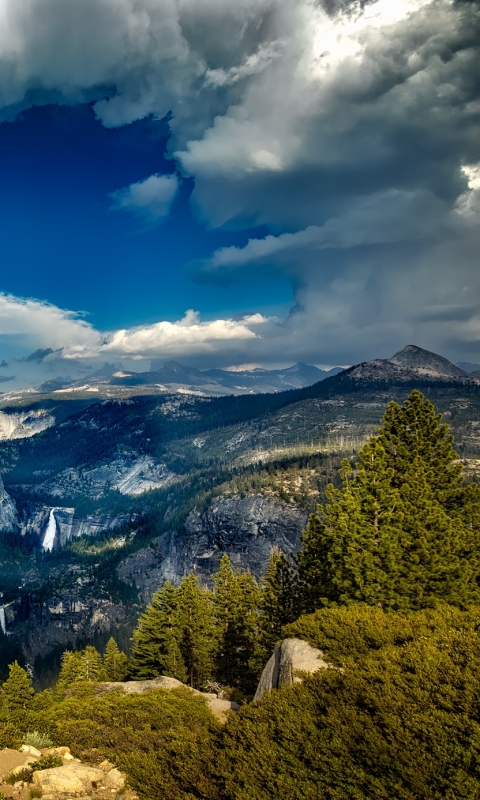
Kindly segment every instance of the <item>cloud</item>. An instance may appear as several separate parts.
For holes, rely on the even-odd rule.
[[[193,207],[208,227],[266,225],[272,235],[250,241],[245,248],[222,248],[200,266],[198,279],[220,282],[250,279],[252,270],[268,279],[273,270],[289,277],[296,295],[292,310],[284,321],[251,322],[227,320],[168,323],[103,334],[69,312],[33,305],[35,323],[25,322],[27,334],[35,325],[42,335],[38,347],[65,347],[65,356],[81,359],[103,350],[143,354],[164,346],[171,353],[238,351],[238,362],[278,360],[278,351],[287,359],[348,363],[359,358],[392,352],[411,340],[461,359],[466,351],[480,355],[480,320],[467,309],[479,307],[479,142],[480,102],[477,76],[480,38],[478,2],[463,0],[241,0],[84,0],[82,4],[57,0],[3,0],[0,30],[0,118],[8,119],[33,104],[94,101],[96,114],[105,126],[122,126],[148,115],[158,119],[170,114],[170,154],[180,175],[194,176]],[[155,175],[113,193],[114,207],[131,211],[152,224],[164,218],[177,188],[176,177]],[[13,314],[21,330],[21,306]],[[46,319],[59,321],[48,331]]]
[[[242,346],[259,337],[258,329],[268,321],[260,314],[250,315],[239,320],[223,319],[201,322],[198,312],[189,309],[182,320],[172,323],[165,320],[151,325],[117,331],[110,335],[108,342],[101,347],[102,353],[113,353],[117,355],[140,357],[160,356],[165,357],[175,357],[214,354]]]
[[[142,181],[134,183],[129,186],[111,193],[110,197],[114,200],[113,209],[131,211],[138,216],[151,223],[157,223],[163,220],[168,214],[178,188],[178,178],[174,175],[168,175],[164,176],[155,174]]]
[[[11,381],[15,380],[15,376],[0,376],[0,383],[8,382]]]
[[[4,360],[6,359],[2,359],[1,363],[0,364],[0,368],[8,368],[8,363]]]
[[[23,360],[26,362],[39,362],[44,360],[48,356],[55,352],[55,351],[51,348],[45,348],[43,349],[38,349],[24,358]],[[61,352],[60,348],[57,352]]]

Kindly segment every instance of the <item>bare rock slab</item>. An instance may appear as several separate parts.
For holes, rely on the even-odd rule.
[[[289,684],[301,681],[298,672],[312,673],[332,666],[323,660],[323,653],[319,650],[310,646],[307,642],[293,637],[285,640],[280,644],[276,646],[274,652],[264,669],[258,685],[254,700],[260,700],[264,694],[285,684]]]
[[[41,789],[43,793],[60,793],[78,795],[82,795],[97,788],[103,784],[105,777],[104,772],[100,769],[82,764],[74,763],[70,763],[60,767],[35,771],[33,777],[33,783]]]

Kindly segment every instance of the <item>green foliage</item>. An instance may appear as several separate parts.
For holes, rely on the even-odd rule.
[[[327,504],[318,517],[311,518],[296,561],[301,602],[300,608],[310,611],[323,605],[364,602],[390,609],[424,608],[443,601],[464,606],[478,600],[480,569],[480,497],[475,490],[463,485],[461,472],[447,427],[435,413],[433,405],[415,390],[401,408],[390,403],[378,436],[370,439],[360,452],[355,472],[346,459],[342,464],[342,488],[328,487]]]
[[[76,684],[96,682],[107,680],[107,675],[106,666],[102,657],[96,648],[89,644],[85,649],[78,651],[66,651],[62,654],[60,674],[55,689],[56,693],[62,695],[68,691]]]
[[[54,754],[48,754],[43,756],[35,762],[32,762],[29,766],[30,770],[33,772],[41,770],[59,767],[63,765],[63,761],[60,755]]]
[[[112,636],[107,643],[103,662],[106,680],[116,682],[125,680],[128,669],[128,660],[126,655],[122,652],[120,650],[114,638]]]
[[[261,584],[260,606],[261,612],[260,624],[261,628],[261,639],[264,655],[268,658],[276,643],[281,637],[282,628],[289,622],[293,621],[298,615],[298,607],[297,588],[292,567],[282,551],[275,550],[271,555],[267,569]]]
[[[152,678],[163,674],[185,682],[187,678],[185,666],[179,645],[181,633],[180,623],[177,612],[179,601],[179,591],[168,580],[163,587],[153,595],[151,603],[139,620],[137,628],[133,634],[133,648],[130,663],[130,675],[135,678]]]
[[[0,719],[0,750],[4,748],[10,748],[15,749],[20,746],[22,737],[18,726],[11,720],[3,718],[4,719]],[[7,711],[3,709],[2,717],[10,716]]]
[[[98,762],[105,758],[112,760],[121,769],[127,772],[130,784],[139,794],[142,800],[191,800],[195,798],[216,799],[216,788],[212,779],[213,757],[219,726],[207,708],[203,699],[193,695],[186,689],[171,691],[158,689],[139,695],[125,695],[120,692],[110,693],[101,697],[68,697],[54,705],[46,718],[55,733],[55,738],[68,746],[83,759]]]
[[[41,732],[35,730],[33,731],[27,732],[23,738],[23,744],[31,746],[37,749],[48,748],[53,746],[53,742],[48,736]]]
[[[328,654],[336,654],[345,669],[321,670],[300,684],[286,687],[265,697],[261,702],[243,708],[226,726],[217,762],[222,796],[226,800],[268,800],[272,798],[340,800],[344,798],[390,800],[434,800],[478,797],[480,790],[480,740],[478,674],[480,659],[478,628],[480,609],[474,614],[452,609],[418,612],[407,617],[399,614],[387,614],[375,608],[325,609],[286,628],[286,635],[298,635],[308,631],[311,644],[322,645]]]
[[[31,799],[32,800],[36,798],[41,798],[42,796],[42,791],[40,788],[36,787],[32,787],[30,790],[29,795]],[[0,799],[1,800],[1,796]]]
[[[26,711],[31,705],[34,692],[32,681],[28,673],[16,661],[9,666],[9,678],[3,683],[2,688],[8,710],[13,714],[17,714]]]
[[[217,643],[216,652],[216,678],[221,683],[230,687],[241,687],[248,692],[253,692],[257,677],[255,667],[256,654],[258,649],[258,635],[259,617],[258,613],[259,597],[258,587],[251,573],[232,570],[228,556],[224,555],[221,560],[220,569],[212,578],[214,586],[213,595],[213,607],[215,619]]]

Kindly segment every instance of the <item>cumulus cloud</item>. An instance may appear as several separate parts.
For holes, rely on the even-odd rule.
[[[161,175],[155,174],[142,181],[134,183],[129,186],[113,192],[111,196],[114,201],[113,208],[117,210],[128,210],[150,223],[156,223],[162,221],[168,214],[178,188],[178,181],[176,175]]]
[[[66,353],[76,357],[105,347],[116,352],[148,353],[162,341],[166,347],[208,347],[220,353],[235,341],[248,347],[239,361],[274,358],[280,350],[287,358],[344,362],[397,349],[408,340],[461,357],[466,350],[480,354],[478,254],[480,101],[477,75],[479,50],[479,4],[466,0],[242,0],[83,0],[82,4],[63,0],[4,0],[0,5],[0,119],[11,118],[31,104],[94,101],[98,119],[106,126],[125,125],[148,114],[159,119],[171,114],[170,153],[179,172],[196,179],[191,203],[208,226],[268,225],[272,235],[250,241],[245,248],[223,248],[199,267],[203,281],[247,280],[245,269],[274,269],[291,277],[296,302],[286,320],[262,323],[260,334],[253,323],[229,321],[159,324],[132,331],[118,331],[105,340],[84,321],[61,312],[58,341],[41,346],[63,347],[72,328],[79,337]],[[153,221],[164,219],[178,184],[173,176],[153,176],[113,193],[114,205]]]
[[[57,370],[59,360],[79,370],[86,361],[91,365],[100,363],[107,357],[113,356],[124,359],[177,358],[216,357],[229,359],[238,356],[253,342],[262,338],[264,330],[269,330],[280,322],[275,317],[268,318],[260,314],[243,315],[238,318],[216,319],[202,321],[198,312],[189,309],[182,319],[172,322],[163,320],[153,324],[112,331],[99,331],[72,312],[35,300],[27,300],[7,295],[0,295],[0,335],[4,344],[10,340],[11,349],[15,350],[18,362],[22,369],[19,383],[38,383],[38,376],[54,361]],[[41,342],[44,346],[25,356],[21,353],[34,341]],[[64,343],[59,349],[48,345],[58,344],[60,340]],[[95,374],[105,374],[105,366]]]

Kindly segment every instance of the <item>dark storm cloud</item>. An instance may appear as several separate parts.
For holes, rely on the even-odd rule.
[[[165,323],[101,337],[82,326],[92,352],[151,356],[173,336],[182,354],[209,352],[243,360],[293,359],[346,362],[391,353],[410,340],[434,350],[445,348],[454,359],[480,349],[479,295],[480,145],[479,3],[444,0],[379,0],[367,3],[302,0],[239,0],[233,5],[217,0],[87,0],[81,5],[57,0],[9,0],[0,46],[0,102],[5,117],[33,102],[80,102],[87,97],[97,100],[95,111],[105,126],[120,126],[148,116],[160,119],[170,113],[170,151],[180,175],[195,177],[192,205],[208,226],[268,225],[271,235],[240,248],[223,248],[196,268],[201,280],[226,284],[279,273],[288,275],[295,290],[295,305],[286,319],[236,323],[215,329],[190,318],[169,329]],[[157,207],[159,220],[169,211],[157,175],[118,191],[121,207],[138,215]],[[87,350],[72,345],[70,351],[80,357]]]

